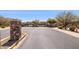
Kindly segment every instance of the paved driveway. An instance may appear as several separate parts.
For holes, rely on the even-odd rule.
[[[6,37],[10,36],[10,29],[5,29],[7,30],[0,30],[0,39],[2,39]]]
[[[57,49],[55,48],[60,49],[64,49],[65,48],[66,49],[79,48],[79,38],[76,38],[61,32],[55,30],[51,28],[45,27],[27,27],[22,29],[23,31],[28,33],[29,34],[26,40],[23,45],[23,46],[20,47],[20,49]]]

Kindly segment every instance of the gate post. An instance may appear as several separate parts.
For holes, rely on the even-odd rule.
[[[14,41],[20,40],[19,39],[21,36],[21,21],[16,20],[12,20],[10,23],[10,39]]]

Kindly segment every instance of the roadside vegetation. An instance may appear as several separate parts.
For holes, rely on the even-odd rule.
[[[3,28],[10,26],[10,19],[8,18],[0,17],[0,27]]]
[[[55,16],[57,17],[53,18],[48,18],[47,21],[40,21],[37,19],[36,19],[32,21],[22,22],[22,26],[25,27],[23,26],[32,27],[41,27],[39,26],[44,27],[58,27],[60,29],[68,30],[76,32],[79,32],[79,16],[73,13],[74,12],[67,11],[63,11],[65,12],[62,12]],[[10,26],[10,21],[15,19],[10,18],[7,18],[0,16],[0,27],[3,28]],[[17,20],[16,18],[15,20]]]
[[[47,21],[43,21],[35,20],[28,22],[22,22],[22,26],[33,27],[56,27],[56,20],[51,18],[50,17]]]
[[[44,21],[34,20],[30,22],[25,22],[21,24],[24,26],[33,27],[37,27],[41,26],[46,27],[58,27],[60,29],[68,30],[76,32],[79,32],[79,16],[73,13],[74,12],[67,11],[63,11],[65,12],[62,12],[55,16],[57,17],[53,18],[48,18],[47,21]]]
[[[78,29],[79,31],[79,16],[76,15],[71,12],[63,12],[59,14],[58,14],[56,18],[57,23],[57,27],[61,29],[69,30],[72,31],[79,32]]]
[[[0,16],[0,28],[10,27],[10,21],[14,20],[18,20],[19,19],[7,18]]]

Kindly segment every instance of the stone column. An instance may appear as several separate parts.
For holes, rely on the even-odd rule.
[[[21,21],[12,20],[10,23],[10,39],[13,40],[19,40],[19,39],[21,36]]]

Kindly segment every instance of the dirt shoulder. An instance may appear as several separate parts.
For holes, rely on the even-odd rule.
[[[0,30],[3,30],[10,29],[10,27],[6,27],[4,28],[0,28]]]
[[[79,38],[79,33],[77,33],[69,31],[56,28],[52,28],[55,30],[62,32],[75,37]]]

